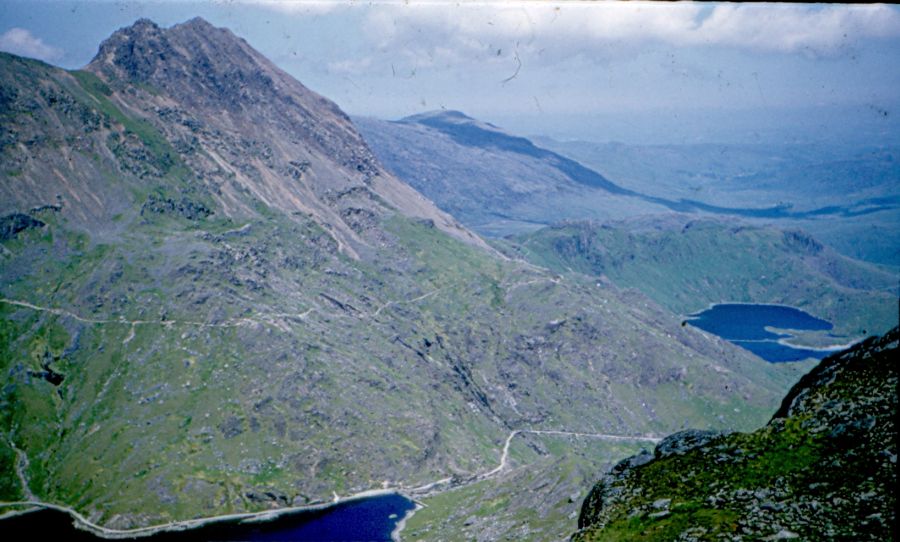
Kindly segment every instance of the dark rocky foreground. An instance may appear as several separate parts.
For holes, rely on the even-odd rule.
[[[772,540],[794,538],[806,540],[889,540],[896,535],[897,434],[894,421],[897,414],[898,354],[899,327],[880,337],[874,337],[824,360],[793,387],[768,425],[752,433],[681,432],[666,438],[653,452],[630,457],[609,471],[595,486],[583,503],[578,531],[571,539],[578,542],[605,540]]]

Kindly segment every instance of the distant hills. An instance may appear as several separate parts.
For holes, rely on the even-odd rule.
[[[731,345],[680,325],[679,319],[644,296],[581,276],[565,276],[501,254],[380,164],[349,118],[332,102],[301,85],[229,31],[196,19],[166,29],[144,19],[111,35],[86,69],[71,71],[0,53],[0,501],[41,501],[69,507],[105,529],[128,529],[199,517],[318,503],[372,489],[457,486],[497,467],[510,431],[529,428],[629,435],[664,434],[689,426],[730,430],[757,426],[796,377],[796,369],[766,364]],[[607,455],[553,461],[567,453],[536,434],[522,434],[514,459],[552,465],[580,464],[573,486]],[[559,188],[498,185],[497,202],[509,193],[562,194],[576,202],[588,186],[559,173]],[[524,155],[513,140],[509,163]],[[635,205],[647,207],[647,201],[614,194]],[[540,210],[534,198],[520,208]]]
[[[557,141],[549,138],[535,137],[536,144],[577,160],[632,190],[661,197],[698,200],[721,207],[768,207],[788,204],[801,216],[783,216],[776,223],[785,229],[801,228],[850,257],[900,267],[900,242],[894,234],[900,227],[900,211],[897,204],[900,197],[900,148],[882,143],[873,137],[868,145],[843,143],[819,144],[730,144],[641,145],[579,141]],[[817,209],[835,211],[829,214],[802,214]]]
[[[801,177],[802,165],[813,165],[822,152],[803,147],[795,163],[785,149],[748,146],[698,146],[695,157],[677,146],[640,148],[618,145],[567,144],[543,140],[600,164],[603,159],[631,185],[627,188],[570,158],[453,110],[416,115],[395,122],[356,119],[373,149],[390,169],[470,227],[486,235],[507,237],[493,242],[511,257],[522,258],[558,272],[574,272],[603,277],[621,287],[637,289],[676,314],[691,314],[713,303],[732,302],[780,303],[800,307],[835,324],[835,337],[802,337],[808,345],[840,344],[885,331],[896,323],[897,269],[859,261],[839,254],[797,226],[811,226],[846,246],[851,245],[877,260],[894,261],[886,249],[896,237],[888,234],[900,213],[892,196],[874,197],[897,189],[888,179],[894,168],[888,151],[878,152],[842,169],[850,179],[819,180],[812,171]],[[775,177],[783,169],[793,185],[751,177],[752,172],[764,171]],[[705,188],[695,198],[716,193],[710,204],[691,199],[689,187],[696,183]],[[788,195],[805,204],[801,208],[773,199]],[[855,238],[859,229],[867,229],[876,238],[869,244],[867,234]],[[868,177],[851,175],[868,170]]]
[[[511,238],[510,253],[560,272],[577,272],[603,277],[622,287],[636,288],[675,313],[685,315],[697,312],[714,303],[729,302],[764,302],[795,306],[833,322],[836,327],[825,340],[827,344],[839,344],[886,331],[896,324],[897,313],[896,274],[883,267],[842,256],[802,231],[735,223],[718,218],[695,218],[689,215],[667,215],[638,218],[610,223],[569,222]]]
[[[897,435],[896,431],[898,370],[897,355],[900,330],[895,328],[882,337],[874,337],[846,351],[826,358],[791,389],[767,426],[751,433],[718,434],[713,432],[687,431],[668,436],[651,453],[643,452],[616,465],[595,486],[584,501],[573,541],[686,540],[711,540],[723,538],[758,540],[804,539],[889,540],[896,534]]]
[[[668,211],[734,217],[809,229],[828,238],[850,255],[900,266],[900,248],[880,237],[900,223],[900,193],[895,182],[900,174],[895,149],[870,149],[834,158],[832,149],[804,146],[700,145],[647,147],[583,142],[560,142],[542,137],[534,142],[455,111],[437,111],[408,117],[394,122],[363,118],[355,119],[366,139],[388,168],[478,232],[494,236],[525,232],[566,219],[612,220]]]
[[[634,214],[665,210],[663,206],[645,201],[577,162],[536,146],[529,139],[511,135],[492,125],[478,121],[459,112],[448,111],[422,114],[391,122],[368,118],[354,118],[356,123],[374,151],[390,170],[476,231],[490,236],[533,230],[563,218],[620,218]]]

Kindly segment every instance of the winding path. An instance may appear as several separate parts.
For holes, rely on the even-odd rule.
[[[36,501],[37,498],[30,489],[27,478],[27,471],[29,464],[27,456],[24,452],[15,446],[11,439],[8,439],[8,444],[14,451],[17,457],[15,467],[16,474],[21,484],[23,493],[28,501]]]
[[[0,502],[0,507],[22,507],[51,509],[69,514],[75,521],[78,527],[108,539],[116,539],[148,536],[164,531],[179,531],[197,528],[212,523],[231,521],[261,521],[273,519],[281,515],[304,511],[324,510],[337,504],[383,495],[400,494],[410,497],[430,495],[489,479],[501,473],[508,465],[509,449],[512,441],[516,435],[526,433],[593,438],[604,440],[658,442],[660,438],[644,436],[634,436],[554,430],[517,429],[510,432],[506,439],[502,450],[500,462],[496,468],[454,485],[452,476],[411,488],[401,484],[397,487],[363,491],[342,498],[336,494],[333,501],[324,501],[308,505],[282,508],[262,512],[225,514],[204,518],[176,521],[158,525],[131,529],[110,529],[94,523],[72,508],[65,506],[41,501],[29,490],[26,474],[22,469],[27,467],[28,462],[26,454],[9,441],[9,445],[14,449],[18,457],[16,470],[24,489],[26,500],[10,502]]]
[[[128,320],[124,318],[114,319],[100,319],[84,317],[72,312],[59,308],[38,306],[28,302],[0,297],[0,303],[21,307],[71,318],[84,323],[95,324],[116,324],[133,326],[142,325],[161,325],[167,327],[175,325],[190,325],[202,327],[213,327],[222,328],[243,326],[263,322],[250,318],[236,318],[217,323],[183,320]],[[129,336],[126,341],[130,340],[133,335]]]
[[[478,481],[490,478],[498,474],[504,470],[508,463],[509,448],[514,437],[519,434],[527,433],[543,435],[568,436],[591,438],[614,441],[637,441],[641,442],[658,443],[661,439],[656,437],[619,435],[600,433],[590,433],[556,430],[545,430],[524,429],[520,430],[513,430],[507,438],[504,444],[501,456],[500,464],[494,469],[477,477]]]
[[[212,328],[229,328],[252,325],[270,325],[279,329],[286,330],[283,324],[276,321],[278,319],[305,319],[314,311],[322,311],[321,307],[312,307],[300,313],[259,313],[253,317],[233,318],[216,323],[187,320],[128,320],[123,317],[116,319],[108,319],[85,317],[73,312],[61,308],[41,306],[29,302],[6,298],[0,298],[1,303],[70,318],[83,323],[108,325],[113,324],[131,326],[129,333],[123,341],[125,345],[134,338],[136,325],[158,325],[166,327],[178,325],[183,325]],[[446,289],[444,286],[413,298],[387,301],[370,314],[361,311],[359,316],[366,318],[375,318],[384,310],[393,305],[414,303],[432,296]]]
[[[102,537],[111,539],[147,536],[164,531],[179,531],[197,528],[210,523],[241,520],[248,521],[269,520],[281,515],[304,511],[322,510],[340,503],[391,494],[401,494],[411,497],[422,497],[446,491],[495,477],[508,467],[510,446],[516,435],[527,433],[545,435],[580,437],[616,441],[638,441],[656,443],[661,439],[655,437],[606,434],[558,430],[518,429],[511,431],[505,440],[498,466],[488,471],[456,482],[452,476],[413,487],[408,487],[402,483],[396,487],[362,491],[345,497],[335,495],[333,501],[321,501],[309,505],[289,507],[260,512],[236,513],[166,523],[158,525],[131,529],[110,529],[94,523],[71,507],[41,501],[30,489],[27,477],[28,458],[26,453],[15,446],[10,438],[7,443],[17,454],[16,471],[26,500],[0,503],[0,507],[10,508],[25,507],[22,513],[39,508],[52,509],[69,514],[79,527]],[[261,319],[245,318],[233,319],[214,324],[194,321],[104,319],[88,318],[60,308],[44,307],[23,301],[0,298],[0,303],[17,306],[71,318],[88,324],[115,324],[131,326],[122,344],[132,341],[137,325],[192,325],[204,327],[234,327],[252,324],[264,324],[277,325],[270,318],[287,317],[306,318],[315,308],[296,314],[260,314]],[[446,288],[441,288],[411,299],[386,302],[369,317],[377,316],[381,311],[394,304],[415,302],[433,295]],[[539,279],[556,282],[554,279]],[[524,284],[517,284],[510,287],[516,287]]]
[[[418,297],[406,300],[393,301],[389,301],[385,303],[376,310],[370,317],[375,317],[379,315],[381,311],[387,308],[392,305],[400,304],[405,303],[413,303],[429,297],[447,288],[439,288],[419,296]]]

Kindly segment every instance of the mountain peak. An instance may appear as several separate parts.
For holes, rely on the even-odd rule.
[[[159,29],[159,26],[155,22],[148,18],[141,18],[134,22],[130,27],[123,28],[122,30],[126,30],[133,29],[137,30],[146,28],[151,29]]]
[[[179,27],[185,27],[198,30],[207,30],[212,29],[219,30],[215,26],[210,23],[200,16],[197,16],[189,20],[176,26]]]
[[[409,123],[421,123],[425,121],[436,120],[455,123],[479,123],[477,119],[473,118],[458,110],[433,110],[401,118],[400,122]]]
[[[150,82],[179,75],[196,75],[200,72],[227,64],[233,69],[237,67],[254,67],[258,64],[265,63],[265,59],[256,53],[242,40],[226,29],[216,27],[200,17],[196,17],[188,21],[165,29],[146,18],[140,19],[130,26],[119,29],[101,44],[97,54],[88,67],[91,71],[127,81]],[[213,62],[220,57],[222,62]]]
[[[477,119],[457,110],[434,110],[402,118],[398,122],[404,124],[417,124],[427,126],[441,130],[453,130],[458,129],[471,130],[473,129],[489,133],[497,134],[503,136],[507,135],[505,131],[499,127],[491,123]]]
[[[358,255],[355,247],[367,244],[341,214],[367,212],[375,216],[394,208],[410,216],[433,220],[438,227],[472,244],[487,245],[407,186],[386,175],[347,115],[333,102],[313,92],[279,68],[228,29],[213,26],[199,17],[164,29],[145,19],[118,31],[101,44],[99,52],[86,69],[101,78],[117,96],[148,118],[159,119],[159,127],[174,137],[192,139],[210,146],[217,159],[208,160],[191,156],[206,178],[220,178],[225,169],[234,175],[223,188],[218,184],[212,189],[224,193],[222,205],[237,214],[254,212],[247,195],[284,211],[312,216],[329,228],[348,254]],[[355,203],[351,211],[341,206],[350,206],[348,196],[359,192],[377,194],[368,201]],[[172,124],[172,118],[184,118],[186,122]],[[243,190],[229,191],[233,185],[240,185]]]

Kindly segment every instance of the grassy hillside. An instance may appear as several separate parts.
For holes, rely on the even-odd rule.
[[[609,442],[590,438],[525,436],[516,441],[511,448],[513,463],[510,470],[497,479],[481,482],[422,500],[424,507],[409,520],[403,532],[405,540],[479,541],[511,539],[540,541],[565,539],[571,532],[587,488],[594,482],[597,476],[622,458],[638,452],[642,445],[634,442]]]
[[[837,144],[759,144],[733,145],[713,144],[657,145],[634,145],[580,141],[561,142],[546,138],[536,138],[537,144],[574,159],[599,172],[628,189],[660,197],[693,199],[724,207],[763,207],[788,203],[797,211],[824,208],[856,207],[857,212],[885,205],[880,211],[870,214],[854,214],[804,219],[783,218],[771,223],[783,228],[800,228],[813,234],[816,238],[850,257],[893,266],[900,266],[900,245],[895,234],[900,226],[900,213],[897,208],[900,171],[897,148],[883,145],[859,146],[842,141]]]
[[[45,215],[47,226],[7,240],[2,310],[5,443],[29,456],[28,489],[46,501],[69,504],[114,527],[318,500],[380,486],[425,483],[452,474],[477,473],[495,465],[509,427],[543,427],[623,434],[666,432],[684,426],[747,427],[757,422],[792,379],[725,346],[708,341],[659,310],[627,302],[588,283],[562,279],[500,260],[423,225],[397,217],[386,226],[397,248],[390,259],[362,263],[333,256],[332,241],[312,224],[302,228],[278,217],[228,229],[219,222],[166,221],[165,233],[150,221],[116,244],[96,243],[67,231]],[[23,494],[6,466],[7,499]],[[64,377],[54,384],[50,372]]]
[[[675,313],[685,315],[704,309],[711,303],[730,302],[778,303],[795,306],[834,323],[833,335],[848,339],[883,332],[896,323],[897,277],[891,270],[838,255],[803,232],[730,223],[712,219],[700,220],[670,216],[603,225],[584,223],[570,223],[514,238],[513,252],[539,264],[561,272],[570,271],[606,277],[620,287],[636,288]]]
[[[585,277],[567,277],[501,256],[380,167],[338,107],[301,86],[229,33],[197,20],[165,30],[142,20],[105,42],[89,76],[3,55],[0,191],[3,196],[0,260],[0,496],[5,502],[27,498],[70,507],[102,526],[121,529],[234,512],[270,510],[386,487],[401,489],[449,477],[463,481],[496,468],[510,430],[527,428],[622,434],[667,433],[682,427],[747,428],[759,423],[796,376],[692,329],[642,296],[619,292]],[[552,462],[553,448],[526,457]],[[229,84],[238,75],[246,85]]]
[[[899,335],[897,327],[882,338],[873,338],[846,352],[826,358],[793,388],[769,424],[755,432],[719,435],[694,432],[672,435],[657,447],[654,454],[645,453],[622,462],[603,477],[586,498],[579,519],[579,531],[572,539],[579,542],[614,540],[715,540],[725,537],[738,540],[797,539],[887,540],[896,532],[897,434],[896,430],[898,369],[896,359]]]

